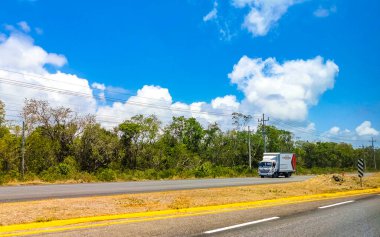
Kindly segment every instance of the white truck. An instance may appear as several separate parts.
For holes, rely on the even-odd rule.
[[[291,176],[294,171],[295,173],[296,167],[296,158],[295,154],[291,153],[264,153],[263,157],[263,161],[259,162],[258,172],[261,177],[262,178],[266,177],[270,177],[274,178],[276,177],[283,176],[287,178]]]

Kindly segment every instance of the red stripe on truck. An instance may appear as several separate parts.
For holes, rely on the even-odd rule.
[[[296,169],[296,156],[297,155],[293,154],[291,163],[292,165],[293,170],[295,171]]]

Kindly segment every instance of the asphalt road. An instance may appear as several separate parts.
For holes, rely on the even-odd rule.
[[[351,236],[355,237],[362,236],[380,237],[380,196],[377,197],[356,202],[343,204],[339,206],[330,207],[326,209],[304,213],[297,215],[287,216],[274,220],[231,230],[218,232],[212,235],[205,234],[202,236],[242,236],[246,237],[257,236],[271,236],[275,237],[292,236],[339,236],[346,237]]]
[[[55,198],[79,197],[86,196],[109,195],[120,194],[163,191],[208,188],[220,187],[237,186],[294,182],[307,180],[313,176],[293,176],[289,178],[263,178],[235,178],[213,179],[174,180],[156,181],[123,182],[103,183],[71,184],[45,185],[36,185],[16,186],[0,187],[0,202],[6,202]]]
[[[112,236],[279,236],[283,237],[290,236],[294,237],[315,236],[340,236],[344,237],[357,236],[380,237],[380,195],[366,195],[368,196],[353,197],[312,202],[263,208],[259,208],[198,216],[175,218],[171,218],[163,220],[124,224],[120,224],[76,230],[66,231],[59,233],[45,234],[40,236]],[[230,228],[236,225],[244,225],[246,222],[249,225],[225,230],[219,228]],[[341,202],[347,202],[341,205],[328,207],[328,205],[336,204]],[[264,222],[259,222],[269,218],[275,219]],[[327,205],[327,207],[322,209],[318,208]],[[218,231],[213,233],[207,233],[214,230]]]

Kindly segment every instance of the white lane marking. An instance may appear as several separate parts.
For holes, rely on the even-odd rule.
[[[333,204],[325,206],[319,207],[319,209],[322,209],[331,207],[345,204],[354,202],[354,200],[349,200],[351,201],[347,201]]]
[[[260,223],[272,220],[278,219],[281,217],[270,217],[272,218],[267,218],[255,221],[239,224],[227,227],[216,229],[204,232],[205,234],[209,234],[223,231],[232,229],[246,226]]]

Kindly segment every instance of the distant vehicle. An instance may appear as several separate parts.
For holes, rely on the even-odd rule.
[[[295,173],[296,167],[296,158],[295,154],[291,153],[264,153],[263,155],[263,159],[260,163],[259,161],[259,166],[258,171],[261,178],[268,177],[276,178],[280,176],[283,176],[287,178],[291,176],[294,171]]]

